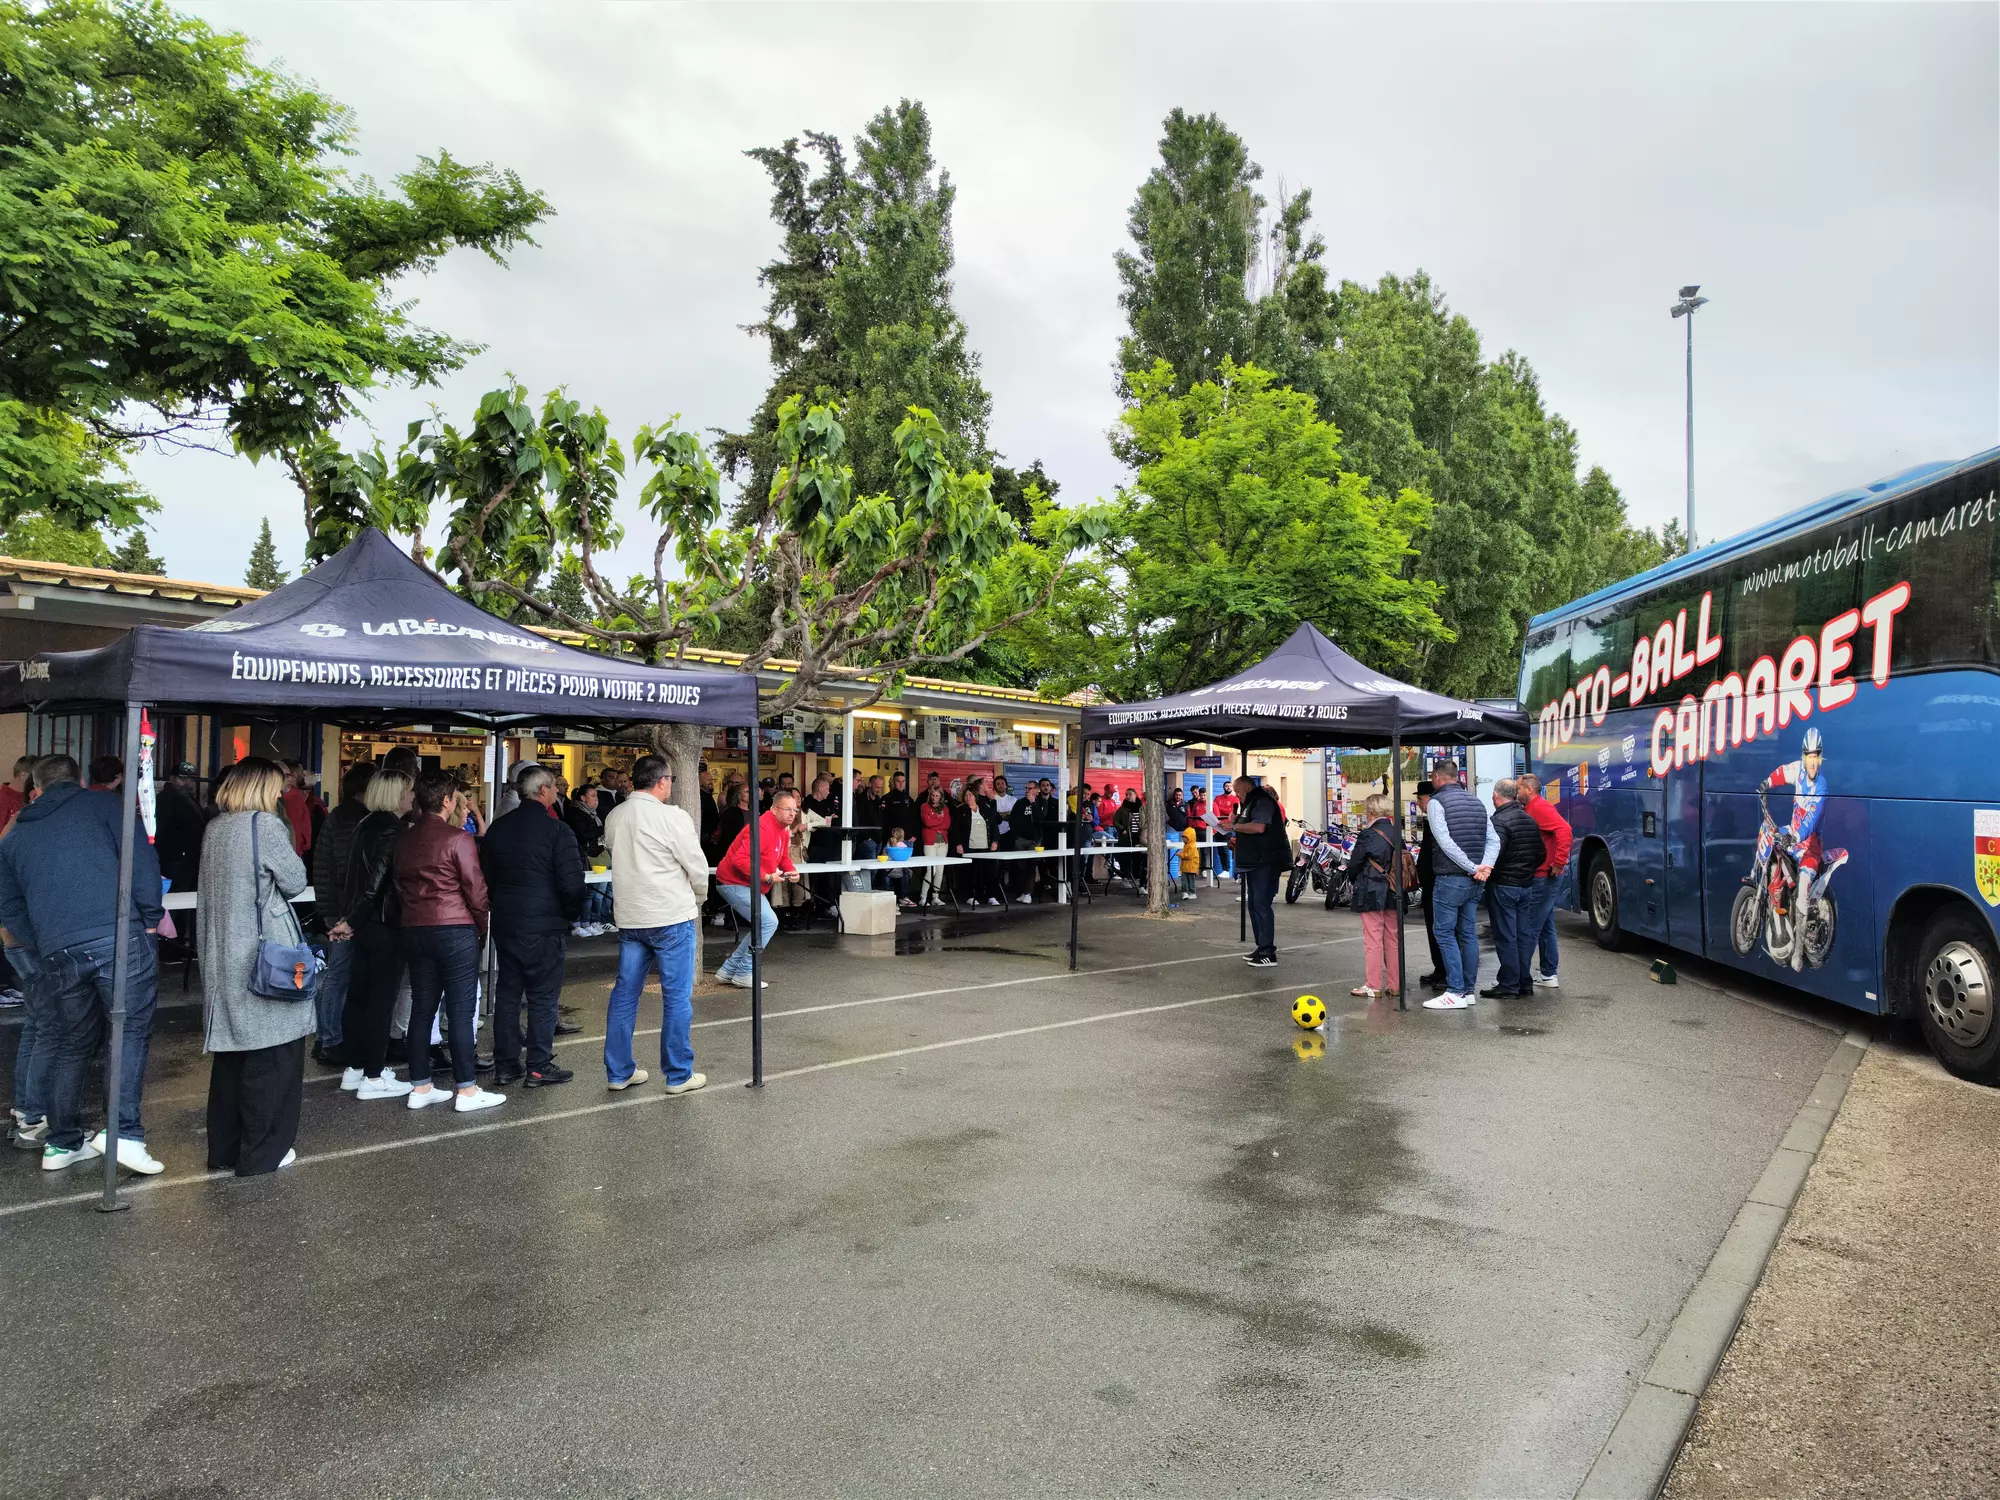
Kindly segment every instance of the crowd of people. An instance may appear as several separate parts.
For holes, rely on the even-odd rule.
[[[54,1171],[104,1155],[107,1132],[87,1133],[81,1113],[85,1074],[111,1023],[117,912],[129,902],[117,1147],[119,1165],[146,1175],[163,1169],[148,1147],[142,1100],[168,891],[199,890],[191,947],[203,972],[204,1048],[210,1055],[208,1166],[254,1176],[294,1161],[307,1049],[355,1100],[474,1113],[503,1105],[507,1086],[552,1087],[575,1078],[555,1060],[556,1036],[581,1029],[560,1014],[568,939],[615,932],[620,945],[603,1055],[607,1088],[620,1092],[650,1079],[632,1054],[640,997],[650,975],[661,983],[661,1083],[670,1096],[701,1089],[690,1033],[703,910],[742,933],[714,976],[727,986],[752,986],[752,930],[767,945],[779,930],[778,907],[802,899],[801,863],[906,848],[944,856],[1056,846],[1069,816],[1083,841],[1129,850],[1143,842],[1141,800],[1080,785],[1066,807],[1046,777],[1014,794],[1004,775],[946,787],[935,773],[914,797],[902,775],[857,779],[849,812],[826,776],[801,792],[785,774],[752,789],[733,773],[718,788],[699,766],[699,822],[673,803],[674,767],[652,754],[573,793],[539,761],[518,766],[490,827],[468,786],[402,747],[346,770],[330,810],[302,766],[249,756],[224,770],[204,808],[191,765],[178,765],[158,790],[155,839],[135,837],[130,886],[118,887],[122,766],[115,758],[23,757],[0,792],[0,933],[24,1014],[14,1080],[12,1141]],[[1553,906],[1572,831],[1529,774],[1497,782],[1490,814],[1445,761],[1416,789],[1422,836],[1413,858],[1386,797],[1370,797],[1348,867],[1364,937],[1364,996],[1399,989],[1396,912],[1417,889],[1432,957],[1427,1009],[1451,1010],[1560,984]],[[1293,856],[1285,811],[1271,788],[1244,776],[1213,801],[1170,789],[1163,812],[1175,892],[1189,900],[1201,832],[1223,832],[1255,939],[1246,963],[1276,966],[1274,897]],[[1054,861],[975,861],[964,867],[869,871],[907,906],[1033,902],[1056,882]],[[496,961],[491,1058],[477,1054],[481,972],[490,932]],[[1478,911],[1490,913],[1499,974],[1480,990]],[[1130,869],[1143,890],[1147,874],[1141,854]]]
[[[506,1102],[505,1086],[554,1087],[575,1077],[554,1060],[557,1034],[581,1030],[559,1013],[569,937],[616,931],[620,947],[603,1058],[608,1089],[619,1092],[649,1080],[632,1055],[640,993],[651,972],[662,981],[662,1087],[676,1096],[705,1086],[692,1064],[691,1023],[700,905],[713,896],[749,920],[754,897],[773,931],[768,891],[794,877],[789,835],[800,809],[797,792],[773,787],[763,818],[762,880],[748,871],[748,829],[739,815],[712,878],[701,829],[672,801],[673,769],[659,756],[644,756],[572,796],[540,762],[520,765],[490,827],[468,786],[402,747],[342,775],[337,804],[328,810],[301,766],[248,756],[222,772],[205,807],[196,796],[193,766],[178,765],[159,789],[154,839],[136,829],[130,887],[118,887],[122,766],[107,756],[84,768],[68,755],[24,757],[0,795],[0,933],[24,1012],[12,1107],[12,1141],[52,1172],[104,1155],[107,1133],[83,1128],[84,1077],[110,1023],[119,905],[129,903],[117,1151],[119,1166],[148,1176],[164,1169],[148,1146],[141,1101],[158,991],[159,935],[173,930],[163,897],[174,888],[199,892],[178,933],[202,968],[204,1050],[212,1056],[207,1117],[208,1167],[248,1176],[277,1170],[295,1161],[306,1057],[341,1068],[340,1089],[360,1103],[401,1098],[407,1108],[483,1112]],[[477,1054],[481,970],[490,932],[495,960],[491,1057]],[[748,936],[717,972],[723,983],[749,985]],[[616,886],[586,878],[593,857],[618,869]],[[724,828],[703,771],[703,823]]]

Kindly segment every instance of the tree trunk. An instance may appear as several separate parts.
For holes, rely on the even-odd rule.
[[[1141,740],[1144,808],[1143,817],[1143,842],[1147,851],[1148,883],[1147,911],[1149,915],[1165,915],[1169,905],[1171,890],[1165,840],[1164,747],[1155,740]]]
[[[674,773],[673,803],[687,813],[699,830],[701,821],[698,769],[709,733],[706,727],[674,723],[660,723],[649,726],[648,735],[653,750],[667,759]]]

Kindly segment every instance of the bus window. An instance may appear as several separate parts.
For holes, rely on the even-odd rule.
[[[1932,487],[1885,507],[1862,523],[1868,559],[1862,567],[1858,604],[1871,605],[1869,628],[1861,633],[1856,652],[1861,676],[1872,673],[1873,623],[1878,617],[1887,625],[1890,675],[1961,666],[2000,665],[2000,640],[1996,640],[1996,582],[2000,582],[2000,507],[1994,495],[2000,469],[1989,466],[1942,487]],[[1895,591],[1907,583],[1907,600]]]
[[[1562,738],[1557,731],[1556,714],[1560,712],[1563,698],[1572,686],[1569,646],[1571,625],[1565,622],[1529,633],[1524,645],[1520,698],[1531,714],[1541,713],[1549,728],[1549,736],[1537,739],[1538,753],[1544,753]],[[1571,694],[1569,709],[1573,722],[1576,702]]]

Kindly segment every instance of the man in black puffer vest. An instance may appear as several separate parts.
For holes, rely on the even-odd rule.
[[[1432,897],[1436,931],[1446,973],[1446,992],[1423,1001],[1424,1009],[1456,1010],[1475,1005],[1479,959],[1476,916],[1483,889],[1499,850],[1499,839],[1481,802],[1460,784],[1458,766],[1442,761],[1433,768],[1432,779],[1436,787],[1426,818],[1432,836],[1435,877]]]
[[[528,1029],[525,1081],[529,1088],[568,1082],[574,1073],[553,1063],[553,1051],[568,931],[583,909],[585,890],[584,867],[576,836],[557,814],[558,789],[554,777],[539,763],[527,763],[516,776],[520,805],[492,823],[479,848],[491,903],[492,929],[499,965],[493,1015],[496,1084],[523,1079],[521,1008],[525,993]]]
[[[1500,848],[1487,882],[1499,968],[1496,984],[1480,992],[1483,999],[1533,995],[1531,962],[1540,924],[1529,920],[1536,871],[1544,860],[1539,826],[1518,799],[1516,782],[1504,778],[1494,785],[1492,826],[1499,837]]]

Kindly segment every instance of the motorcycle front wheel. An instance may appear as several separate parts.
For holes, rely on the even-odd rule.
[[[1733,950],[1740,956],[1748,956],[1755,948],[1763,926],[1765,911],[1761,885],[1747,885],[1740,889],[1733,904],[1731,918],[1731,938]]]
[[[1295,867],[1289,875],[1284,896],[1286,904],[1296,904],[1308,876],[1304,869]]]

